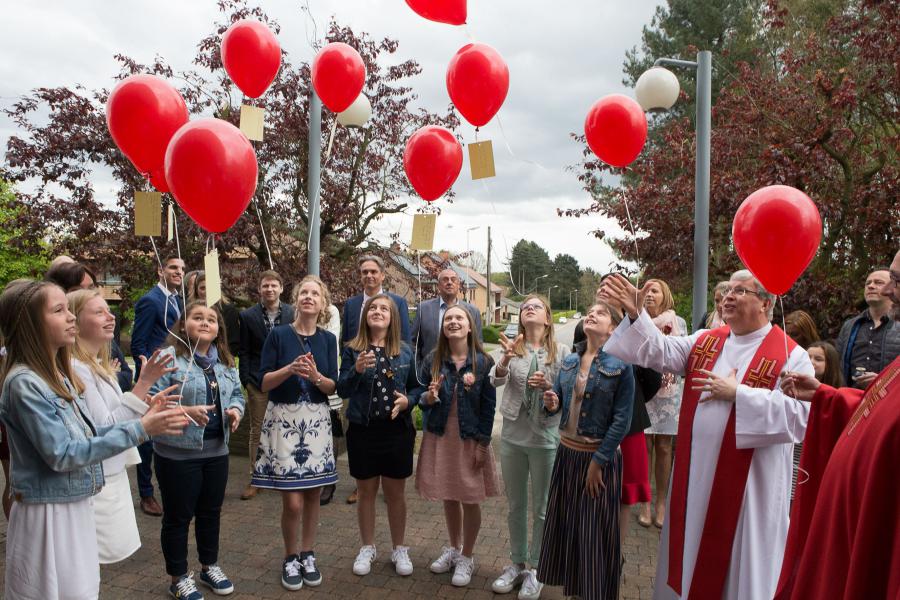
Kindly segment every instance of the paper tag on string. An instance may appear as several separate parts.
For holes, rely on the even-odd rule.
[[[265,109],[248,105],[241,105],[240,118],[240,129],[250,141],[263,141]]]
[[[414,214],[412,237],[410,249],[421,251],[431,251],[433,247],[436,223],[436,214]]]
[[[489,139],[485,141],[472,143],[468,145],[469,158],[472,180],[494,177],[496,175],[493,154],[492,143]]]
[[[219,271],[219,257],[217,249],[214,249],[204,257],[204,265],[206,289],[206,306],[211,307],[222,298],[220,274]]]
[[[135,192],[134,201],[135,215],[134,220],[136,236],[161,236],[161,193],[157,192],[140,192]]]
[[[173,203],[169,202],[167,205],[167,241],[170,242],[174,239],[174,227],[175,215]]]

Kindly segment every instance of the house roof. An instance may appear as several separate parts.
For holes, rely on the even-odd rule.
[[[509,306],[517,309],[521,307],[521,302],[517,301],[510,300],[509,298],[503,297],[500,300],[501,306]]]
[[[399,253],[389,250],[388,253],[392,261],[405,271],[412,277],[417,278],[421,276],[423,280],[430,283],[434,281],[429,272],[409,258]]]

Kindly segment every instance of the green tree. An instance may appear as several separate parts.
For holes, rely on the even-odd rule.
[[[534,242],[522,239],[513,248],[510,260],[510,272],[514,280],[516,289],[523,295],[538,291],[544,286],[545,280],[549,278],[552,267],[552,262],[547,251]]]
[[[577,309],[583,312],[594,303],[596,291],[599,288],[601,276],[602,275],[590,268],[585,268],[582,272],[578,280],[577,305]]]
[[[14,191],[11,184],[0,178],[0,285],[5,286],[8,282],[18,278],[31,277],[39,277],[47,269],[50,259],[44,243],[29,236],[23,236],[22,231],[14,226],[14,222],[24,209],[21,205],[17,205]]]
[[[559,254],[554,258],[551,276],[547,278],[549,286],[555,286],[550,288],[550,298],[551,306],[556,310],[567,310],[569,306],[569,298],[572,291],[578,287],[580,272],[580,268],[576,259],[570,255],[566,254]]]

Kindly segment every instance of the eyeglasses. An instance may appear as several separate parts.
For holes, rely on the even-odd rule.
[[[520,308],[521,311],[535,310],[535,311],[544,309],[542,303],[526,303],[528,304],[523,304]]]
[[[760,296],[759,292],[748,289],[741,287],[729,287],[724,290],[723,298],[727,296],[732,294],[736,297],[743,297],[748,293],[753,295]]]

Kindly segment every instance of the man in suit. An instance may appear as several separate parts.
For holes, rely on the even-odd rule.
[[[460,284],[459,276],[453,269],[447,268],[438,273],[438,288],[439,296],[419,303],[412,331],[412,337],[415,344],[417,370],[425,357],[436,347],[439,336],[443,315],[448,308],[457,304],[462,306],[471,314],[479,338],[482,338],[482,325],[480,313],[474,305],[458,299]]]
[[[250,418],[249,446],[250,470],[252,474],[261,432],[261,426],[268,402],[268,394],[261,391],[261,379],[259,375],[260,360],[262,347],[270,331],[276,326],[293,322],[295,314],[293,306],[280,300],[283,289],[283,278],[272,269],[260,273],[258,288],[260,302],[240,313],[239,369],[241,383],[247,388],[248,398],[246,408]],[[241,495],[241,500],[249,500],[258,493],[258,489],[248,484]]]
[[[347,343],[357,335],[362,316],[362,312],[365,302],[370,298],[381,293],[385,293],[393,299],[401,316],[401,339],[410,344],[410,330],[408,316],[408,306],[404,298],[398,295],[384,291],[382,286],[385,276],[384,263],[380,257],[372,255],[365,255],[358,258],[357,263],[363,289],[363,293],[350,298],[345,302],[343,310],[343,329],[341,339],[342,345]]]
[[[150,357],[152,353],[163,345],[170,330],[181,316],[184,306],[182,299],[178,294],[184,276],[185,262],[177,256],[168,256],[158,270],[159,282],[137,301],[135,308],[135,315],[132,333],[131,351],[135,362],[135,380],[139,377],[141,365],[140,356]],[[140,508],[144,513],[153,516],[162,516],[162,508],[154,497],[151,464],[153,455],[152,442],[148,441],[138,446],[142,461],[137,467],[139,493],[141,497]]]

